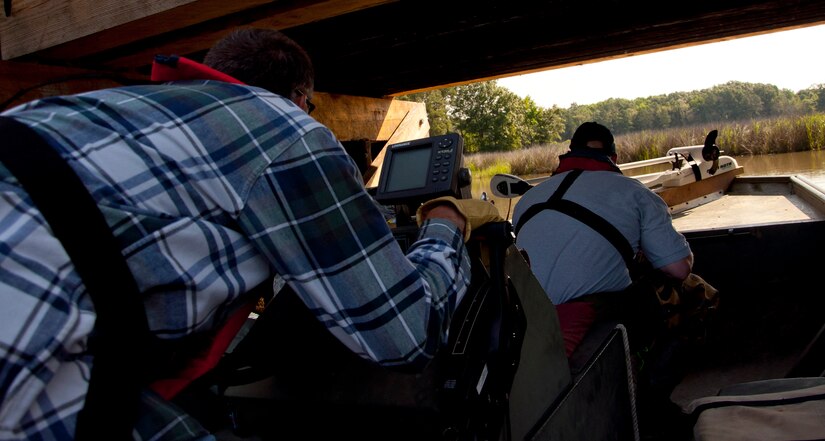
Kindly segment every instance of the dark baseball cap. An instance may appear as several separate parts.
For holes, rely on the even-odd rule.
[[[616,153],[614,139],[613,135],[608,128],[596,122],[585,122],[577,128],[570,142],[570,149],[572,150],[589,148],[586,142],[593,141],[601,141],[604,147],[602,150],[608,155],[612,155]]]

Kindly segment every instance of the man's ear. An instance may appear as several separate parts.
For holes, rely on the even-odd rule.
[[[308,111],[308,107],[306,104],[305,99],[306,99],[305,95],[299,94],[294,94],[293,98],[290,100],[294,103],[300,108],[304,111],[306,112]]]

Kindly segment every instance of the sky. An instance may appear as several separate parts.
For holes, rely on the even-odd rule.
[[[795,92],[825,82],[825,57],[821,51],[825,40],[825,25],[810,27],[755,36],[624,58],[498,79],[498,85],[507,88],[521,97],[530,96],[539,107],[549,108],[555,105],[564,109],[573,104],[591,104],[611,98],[634,98],[705,89],[732,81],[769,84]]]

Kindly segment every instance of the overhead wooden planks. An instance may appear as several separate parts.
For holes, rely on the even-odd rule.
[[[247,26],[282,30],[349,13],[366,8],[398,0],[344,0],[308,1],[299,2],[276,2],[236,14],[223,17],[175,32],[168,33],[153,41],[123,50],[118,54],[99,61],[101,65],[110,68],[132,68],[146,64],[156,53],[190,55],[206,50],[234,27]],[[64,54],[53,51],[46,51],[41,55],[62,57]]]
[[[138,2],[125,2],[117,0],[15,0],[12,4],[11,16],[0,19],[0,40],[2,44],[2,59],[7,60],[91,35],[97,34],[92,43],[78,48],[76,55],[102,50],[160,33],[173,28],[225,14],[235,9],[266,2],[266,0],[226,2],[214,0],[149,0]],[[133,32],[101,33],[125,24]],[[154,26],[147,26],[144,20],[151,17],[154,22]],[[134,32],[142,24],[142,32]],[[215,7],[224,3],[232,6]]]
[[[0,19],[0,40],[2,44],[2,58],[6,60],[37,52],[36,58],[42,60],[75,60],[100,54],[118,47],[116,52],[108,54],[102,65],[117,67],[133,67],[145,64],[157,53],[171,53],[186,54],[206,49],[234,26],[247,25],[283,29],[344,14],[396,0],[305,0],[301,1],[237,0],[229,2],[220,0],[155,0],[140,2],[123,2],[115,0],[52,0],[47,2],[32,0],[15,0],[11,17]]]

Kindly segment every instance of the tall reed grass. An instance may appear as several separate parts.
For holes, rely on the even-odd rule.
[[[670,129],[634,132],[615,136],[619,164],[664,156],[670,148],[682,146],[701,145],[710,131],[715,129],[719,131],[716,143],[725,155],[736,156],[818,150],[825,148],[825,114],[814,114],[805,116],[777,118]],[[465,155],[465,162],[475,177],[492,176],[497,173],[507,173],[521,176],[550,174],[558,165],[558,156],[568,150],[569,142],[537,145],[517,151],[477,153]]]

